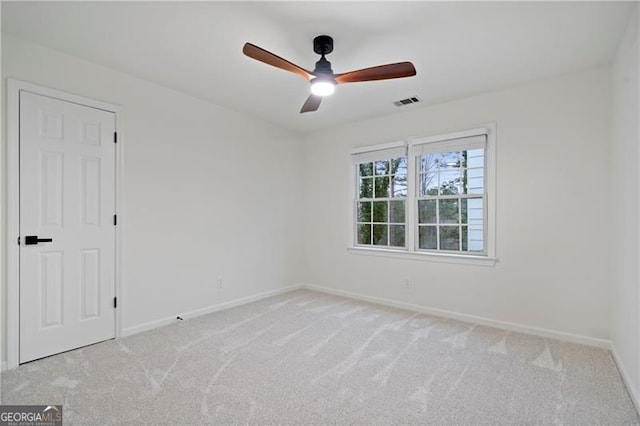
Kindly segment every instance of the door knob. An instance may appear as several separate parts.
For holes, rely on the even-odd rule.
[[[40,242],[53,242],[52,238],[38,238],[38,236],[25,236],[25,245],[34,245],[39,243]]]

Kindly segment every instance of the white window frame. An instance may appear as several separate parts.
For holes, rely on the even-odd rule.
[[[354,160],[350,161],[350,189],[349,236],[348,251],[354,254],[433,261],[451,263],[472,264],[486,266],[494,266],[498,260],[496,254],[496,123],[488,123],[481,126],[453,132],[407,138],[406,140],[364,147],[356,148],[351,151],[352,159],[367,153],[404,145],[407,147],[407,159],[408,173],[407,177],[406,220],[405,226],[406,234],[406,248],[382,248],[357,245],[356,208],[358,173]],[[417,156],[420,155],[418,148],[431,143],[446,146],[446,142],[480,135],[486,135],[485,155],[485,192],[484,196],[485,204],[484,228],[485,246],[484,253],[472,254],[441,251],[426,251],[417,249],[417,213],[418,197],[416,193],[417,187]]]

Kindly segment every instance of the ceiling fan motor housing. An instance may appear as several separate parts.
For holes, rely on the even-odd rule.
[[[333,71],[331,67],[331,63],[324,58],[324,55],[320,60],[316,62],[314,72],[318,73],[327,74],[333,74]]]

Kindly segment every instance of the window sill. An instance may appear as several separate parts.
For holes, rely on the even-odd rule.
[[[498,262],[497,258],[482,256],[442,253],[412,252],[386,249],[353,247],[348,247],[347,251],[353,254],[361,255],[403,259],[423,261],[428,261],[444,263],[474,265],[492,267]]]

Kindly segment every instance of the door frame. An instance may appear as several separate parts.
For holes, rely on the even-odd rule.
[[[115,311],[115,338],[122,337],[123,320],[122,285],[123,233],[124,215],[125,211],[121,191],[123,180],[123,112],[120,106],[14,79],[7,79],[7,86],[7,228],[6,248],[7,258],[7,300],[3,305],[7,310],[7,369],[17,368],[19,361],[19,329],[20,323],[19,308],[20,252],[17,240],[20,235],[19,222],[20,213],[19,192],[19,118],[20,114],[19,93],[25,91],[39,95],[111,112],[115,114],[115,129],[117,133],[117,142],[115,148],[115,211],[119,220],[115,228],[115,286],[114,291],[119,303]]]

